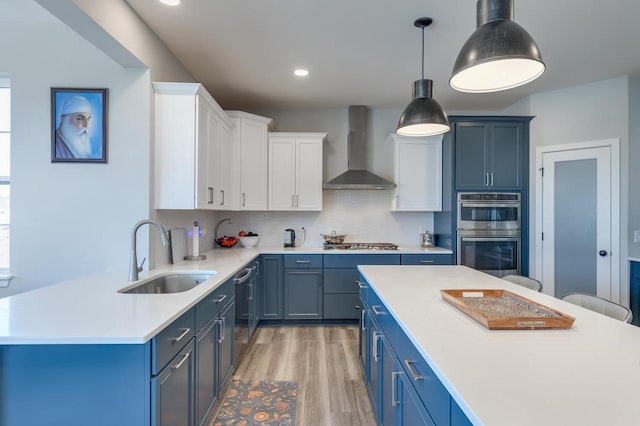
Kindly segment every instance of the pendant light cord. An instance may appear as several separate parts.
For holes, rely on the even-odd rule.
[[[424,43],[424,25],[422,28],[422,79],[424,79],[424,61],[425,63],[424,56],[424,50],[425,52]]]

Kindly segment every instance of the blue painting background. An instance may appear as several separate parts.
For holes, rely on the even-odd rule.
[[[58,128],[60,120],[60,111],[65,100],[70,97],[77,96],[82,96],[86,98],[90,104],[92,109],[92,116],[89,136],[92,149],[92,153],[91,158],[103,158],[102,150],[103,118],[103,94],[96,92],[74,91],[65,91],[63,92],[56,92],[55,97],[55,128]]]

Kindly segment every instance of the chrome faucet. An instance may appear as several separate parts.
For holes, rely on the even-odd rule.
[[[137,244],[136,237],[137,231],[142,225],[147,224],[156,226],[160,232],[163,246],[167,246],[168,242],[168,237],[165,229],[162,224],[156,221],[148,219],[149,220],[143,220],[135,224],[132,230],[131,239],[131,252],[130,256],[129,281],[137,281],[139,278],[138,273],[143,270],[143,265],[146,259],[145,257],[142,262],[138,267],[137,260],[136,246]]]

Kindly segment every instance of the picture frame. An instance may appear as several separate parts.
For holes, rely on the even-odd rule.
[[[107,163],[108,95],[108,88],[59,88],[51,87],[51,163]]]

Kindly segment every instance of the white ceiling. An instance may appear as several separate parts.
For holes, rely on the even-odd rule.
[[[610,2],[590,0],[515,0],[515,21],[527,29],[537,41],[548,70],[536,81],[522,87],[495,94],[462,94],[448,87],[448,81],[455,58],[460,48],[475,28],[476,1],[470,0],[183,0],[179,7],[168,7],[155,0],[126,0],[139,15],[179,59],[197,80],[203,83],[224,108],[299,108],[344,107],[354,104],[383,108],[403,108],[411,99],[412,82],[420,77],[421,31],[412,25],[417,17],[431,16],[435,23],[425,30],[425,77],[434,79],[434,97],[447,110],[500,110],[530,94],[640,72],[640,0],[617,0]],[[295,78],[291,72],[297,67],[309,68],[311,74],[305,79]]]

